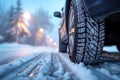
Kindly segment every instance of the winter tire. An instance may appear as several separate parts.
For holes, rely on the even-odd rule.
[[[68,29],[69,39],[68,45],[69,51],[69,57],[73,62],[78,63],[82,62],[86,64],[94,64],[98,63],[100,59],[100,55],[102,51],[104,43],[104,28],[103,24],[100,24],[91,18],[86,11],[83,1],[84,0],[72,0],[69,7],[68,22],[68,27],[69,25]]]

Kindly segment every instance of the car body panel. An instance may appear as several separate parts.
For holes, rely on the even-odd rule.
[[[94,17],[98,17],[102,16],[106,14],[108,14],[112,12],[120,11],[120,0],[114,0],[116,1],[112,0],[84,0],[87,7],[88,12],[89,10],[90,15]]]

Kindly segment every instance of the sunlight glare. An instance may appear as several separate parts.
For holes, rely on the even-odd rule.
[[[30,20],[31,18],[31,16],[29,12],[25,12],[23,15],[23,16],[26,20]]]

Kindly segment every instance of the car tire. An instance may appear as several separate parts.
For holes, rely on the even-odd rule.
[[[82,63],[87,64],[95,64],[99,62],[100,61],[101,53],[103,49],[104,43],[104,28],[103,24],[99,25],[98,24],[98,23],[91,18],[86,11],[86,10],[82,1],[84,0],[72,0],[69,7],[68,20],[68,27],[69,25],[68,29],[69,39],[68,45],[69,51],[69,56],[70,60],[76,63],[84,62]]]
[[[67,45],[62,43],[60,36],[59,38],[59,52],[64,53],[68,52],[67,51]]]

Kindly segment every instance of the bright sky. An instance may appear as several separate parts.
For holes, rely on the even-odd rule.
[[[52,38],[58,42],[58,28],[60,19],[53,16],[53,13],[56,11],[60,11],[61,9],[64,5],[65,0],[22,0],[21,3],[22,1],[22,5],[23,11],[27,12],[31,12],[31,13],[36,11],[40,8],[42,8],[46,11],[48,11],[51,16],[51,21],[54,25],[55,26],[53,31],[50,35]],[[12,5],[14,5],[15,7],[17,0],[0,0],[1,3],[4,3],[6,8]]]

